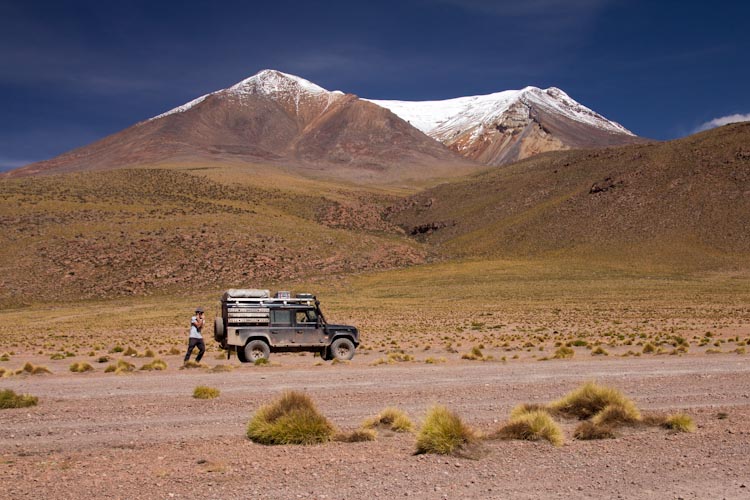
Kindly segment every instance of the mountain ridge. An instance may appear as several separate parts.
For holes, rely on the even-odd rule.
[[[544,90],[533,87],[487,95],[419,103],[369,100],[339,91],[329,91],[303,78],[273,70],[264,70],[229,87],[199,97],[84,147],[2,174],[9,177],[138,166],[152,166],[167,162],[249,162],[291,166],[304,175],[327,175],[357,182],[398,182],[407,179],[423,179],[457,176],[486,165],[502,165],[550,150],[603,147],[644,141],[624,128],[578,103],[556,87]],[[434,108],[429,113],[441,115],[436,126],[428,127],[422,123],[412,124],[414,108]],[[435,106],[448,106],[448,112],[435,110]]]

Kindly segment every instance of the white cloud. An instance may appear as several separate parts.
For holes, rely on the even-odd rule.
[[[713,119],[709,121],[704,123],[695,129],[694,133],[700,132],[732,123],[750,121],[750,114],[734,114]]]

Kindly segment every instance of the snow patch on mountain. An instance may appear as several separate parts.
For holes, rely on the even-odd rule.
[[[293,98],[298,105],[301,98],[305,96],[318,97],[327,97],[329,104],[345,94],[340,91],[329,91],[303,78],[274,70],[264,70],[230,87],[204,95],[152,118],[148,121],[164,117],[172,114],[185,112],[204,101],[208,97],[214,95],[227,95],[242,98],[254,95],[263,95],[272,97],[280,95]]]
[[[426,134],[439,140],[449,140],[451,135],[456,135],[475,127],[490,127],[507,118],[509,113],[518,112],[519,104],[528,107],[537,106],[546,110],[609,132],[634,136],[634,134],[619,124],[609,120],[574,100],[558,88],[541,89],[529,86],[521,90],[509,90],[486,95],[463,97],[438,101],[425,101],[419,102],[384,100],[369,100],[375,104],[388,109]],[[481,133],[474,130],[477,137]],[[523,118],[519,116],[510,118]]]

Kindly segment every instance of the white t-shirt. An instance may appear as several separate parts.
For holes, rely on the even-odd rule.
[[[197,316],[192,316],[191,321],[190,333],[189,337],[192,338],[202,339],[201,330],[196,327],[194,323],[198,320]]]

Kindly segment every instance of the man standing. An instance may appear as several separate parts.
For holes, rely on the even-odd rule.
[[[189,338],[189,344],[187,352],[184,359],[184,363],[188,361],[194,348],[198,346],[199,352],[195,360],[196,362],[200,362],[205,351],[205,344],[201,332],[205,322],[204,311],[201,307],[197,307],[195,312],[195,316],[191,317],[191,322]]]

